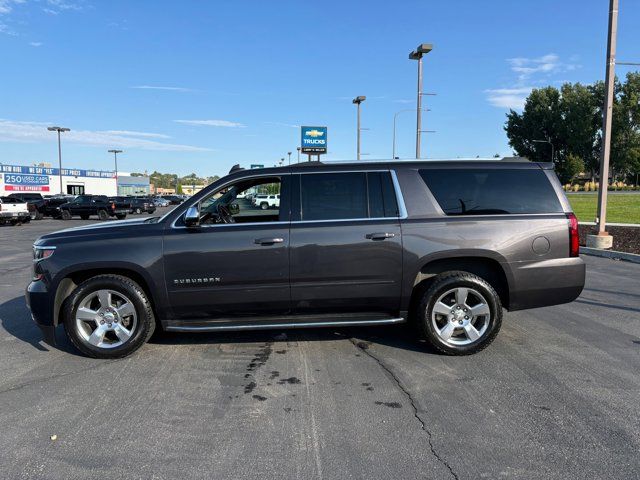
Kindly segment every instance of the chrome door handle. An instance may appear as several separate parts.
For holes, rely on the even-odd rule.
[[[370,233],[366,235],[366,238],[372,240],[382,240],[395,237],[395,233],[383,232],[376,232],[374,233]]]
[[[256,244],[263,245],[270,245],[278,243],[283,243],[285,239],[281,238],[259,238],[254,240],[255,245]]]

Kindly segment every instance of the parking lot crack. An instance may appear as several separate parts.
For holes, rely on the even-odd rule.
[[[433,434],[428,428],[424,420],[420,417],[416,403],[412,395],[395,374],[385,363],[371,352],[367,343],[350,338],[351,343],[369,357],[378,363],[378,364],[393,380],[399,389],[407,398],[412,408],[414,417],[420,424],[423,431],[427,434],[429,447],[432,454],[441,464],[447,468],[451,475],[456,480],[460,479],[457,474],[456,474],[451,466],[436,450],[433,443]]]

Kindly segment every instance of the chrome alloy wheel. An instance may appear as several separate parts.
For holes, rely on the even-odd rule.
[[[431,317],[432,324],[436,332],[442,341],[448,344],[456,346],[468,345],[480,339],[487,330],[492,315],[489,306],[483,295],[473,288],[463,287],[457,287],[446,292],[438,298],[433,307]]]
[[[133,303],[122,293],[112,290],[98,290],[87,295],[80,302],[75,317],[76,326],[81,338],[88,344],[100,348],[114,348],[122,345],[131,338],[137,325],[137,314]]]

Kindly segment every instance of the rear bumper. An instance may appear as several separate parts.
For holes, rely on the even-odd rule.
[[[562,258],[532,262],[528,262],[511,266],[513,277],[513,283],[510,287],[509,302],[509,310],[519,310],[568,303],[574,300],[581,294],[585,282],[586,266],[581,258]]]
[[[23,219],[30,218],[30,214],[29,211],[14,212],[4,211],[0,211],[0,219],[7,220]]]

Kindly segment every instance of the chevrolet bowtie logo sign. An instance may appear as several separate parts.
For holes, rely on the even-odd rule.
[[[323,154],[327,152],[327,127],[319,127],[303,126],[301,129],[301,149],[302,153],[306,153]]]

